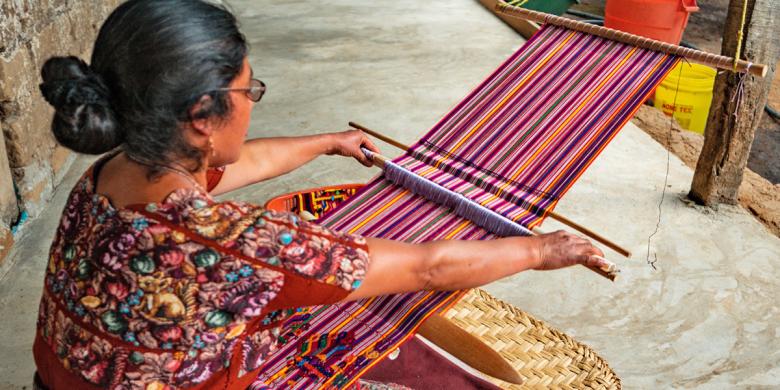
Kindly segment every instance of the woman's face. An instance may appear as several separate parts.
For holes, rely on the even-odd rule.
[[[214,150],[214,155],[209,157],[209,165],[213,167],[228,165],[238,160],[247,135],[250,119],[251,111],[254,104],[249,98],[244,90],[228,91],[231,111],[228,116],[216,122],[212,138]],[[252,69],[245,57],[241,71],[228,87],[239,89],[249,87],[252,76]]]

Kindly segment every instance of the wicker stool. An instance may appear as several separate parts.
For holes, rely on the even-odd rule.
[[[621,381],[603,359],[587,346],[578,342],[567,335],[530,316],[521,310],[492,296],[483,290],[473,289],[444,315],[465,330],[479,338],[498,352],[515,368],[525,381],[523,386],[510,385],[499,380],[492,381],[500,387],[510,389],[530,388],[585,389],[621,389]]]

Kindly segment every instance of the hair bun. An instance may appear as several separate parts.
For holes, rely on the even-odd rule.
[[[42,75],[43,83],[40,87],[44,98],[53,106],[58,109],[69,105],[96,104],[109,105],[109,91],[102,81],[99,75],[95,74],[82,59],[72,57],[57,57],[49,59],[42,68]]]
[[[76,57],[51,57],[43,66],[41,74],[43,83],[39,86],[44,99],[56,109],[52,125],[52,130],[57,140],[63,145],[79,153],[100,154],[113,149],[122,143],[121,129],[111,105],[111,94],[101,76],[93,71],[84,61]]]

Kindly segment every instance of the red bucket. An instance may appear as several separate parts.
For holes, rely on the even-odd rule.
[[[607,27],[658,40],[679,45],[690,14],[699,10],[695,0],[608,0],[606,6],[604,24]]]

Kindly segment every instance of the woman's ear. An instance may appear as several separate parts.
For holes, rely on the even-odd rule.
[[[189,113],[191,120],[191,125],[194,130],[204,135],[211,136],[213,131],[210,119],[207,113],[210,112],[213,104],[213,99],[208,95],[203,95],[192,107]]]

